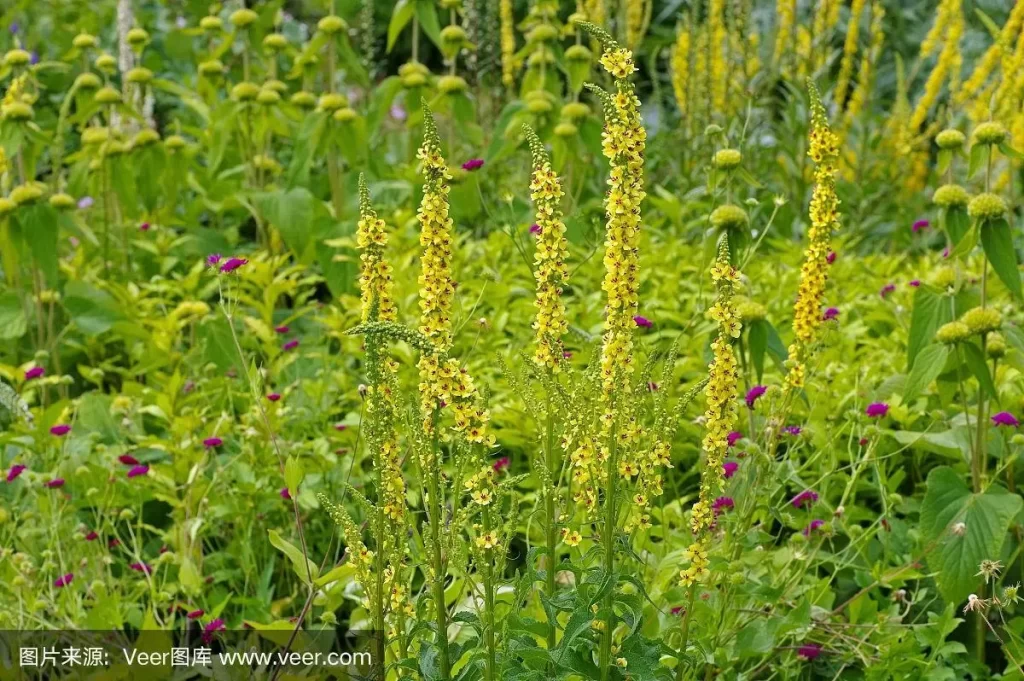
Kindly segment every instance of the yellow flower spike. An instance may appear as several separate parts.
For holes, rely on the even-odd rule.
[[[860,18],[867,0],[853,0],[850,11],[850,19],[844,43],[839,72],[834,92],[834,101],[842,106],[845,102],[853,72],[860,30]]]
[[[533,162],[533,170],[530,188],[532,198],[536,207],[536,234],[535,265],[536,295],[535,306],[537,310],[533,325],[536,333],[536,348],[533,361],[538,365],[558,372],[563,352],[561,339],[568,330],[564,303],[561,297],[563,286],[568,274],[565,262],[568,251],[566,232],[560,204],[563,192],[559,179],[553,170],[546,150],[532,128],[524,125],[524,132],[531,150]]]
[[[677,105],[681,116],[688,120],[690,115],[690,102],[689,98],[690,78],[692,38],[690,23],[685,19],[677,29],[676,41],[672,50],[670,63],[673,89]]]
[[[500,26],[500,43],[502,74],[502,83],[509,89],[514,84],[516,71],[515,56],[516,41],[512,0],[500,0],[499,10]]]
[[[710,42],[710,62],[711,96],[712,105],[715,112],[725,113],[726,109],[727,85],[729,76],[725,53],[728,36],[725,23],[725,0],[709,0],[708,9],[708,27]]]
[[[365,178],[361,173],[359,181],[360,217],[357,227],[357,244],[362,253],[360,257],[361,271],[359,282],[362,295],[362,322],[370,321],[372,309],[376,306],[378,319],[382,321],[394,321],[396,317],[396,309],[392,294],[392,266],[384,258],[384,250],[387,246],[388,238],[385,221],[379,218],[371,203]]]
[[[810,204],[810,225],[794,313],[793,327],[795,339],[789,350],[790,369],[785,379],[785,389],[789,394],[803,386],[806,364],[822,323],[822,307],[826,286],[828,262],[832,234],[839,226],[839,202],[835,188],[835,178],[839,149],[838,137],[830,130],[826,113],[816,86],[808,82],[811,102],[811,120],[808,154],[814,162],[814,187]]]
[[[961,6],[961,0],[943,0],[940,10],[940,16],[945,15],[946,26],[943,47],[935,64],[925,83],[924,90],[917,103],[912,114],[909,126],[911,135],[915,135],[925,120],[931,107],[938,97],[947,78],[951,79],[950,88],[954,92],[957,86],[956,80],[961,58],[959,44],[964,31],[964,23]]]

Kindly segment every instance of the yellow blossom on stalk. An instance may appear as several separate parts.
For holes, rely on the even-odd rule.
[[[971,74],[954,97],[954,103],[959,106],[976,96],[985,85],[996,66],[1000,64],[1006,46],[1012,44],[1013,37],[1017,35],[1024,24],[1024,3],[1016,2],[997,39],[975,63],[974,69]],[[1004,74],[1008,79],[1011,74]]]
[[[357,226],[357,244],[362,253],[360,257],[361,267],[360,283],[363,322],[369,322],[373,305],[377,306],[377,318],[382,321],[394,321],[396,317],[396,310],[392,295],[392,266],[383,258],[388,239],[385,222],[378,217],[370,201],[369,191],[364,177],[360,174],[359,183],[360,209],[360,219]]]
[[[690,116],[689,97],[691,58],[691,26],[688,20],[684,19],[677,29],[677,37],[671,55],[672,84],[675,97],[680,114],[688,120]]]
[[[932,105],[937,99],[947,78],[957,79],[961,61],[959,44],[964,30],[964,23],[961,7],[961,0],[943,0],[940,10],[940,15],[946,15],[946,29],[943,47],[935,64],[925,83],[924,90],[915,107],[910,119],[910,134],[915,135],[923,124]],[[950,87],[955,89],[955,81]]]
[[[774,48],[772,64],[777,68],[783,66],[784,56],[792,51],[792,39],[796,22],[797,0],[777,0],[776,9],[776,39]]]
[[[836,164],[839,150],[837,136],[831,132],[819,92],[813,83],[809,83],[811,103],[811,120],[808,154],[815,163],[814,176],[815,183],[810,204],[810,223],[807,246],[799,284],[793,324],[795,339],[789,350],[790,367],[786,377],[786,391],[790,392],[803,386],[805,377],[805,366],[822,322],[822,309],[827,277],[827,258],[831,248],[831,235],[839,225],[838,199],[835,189]]]
[[[512,0],[500,0],[499,10],[501,62],[502,68],[502,82],[506,87],[510,87],[514,84],[516,67],[515,62],[515,32]]]
[[[845,101],[852,76],[858,44],[860,27],[860,18],[867,0],[853,0],[850,12],[850,18],[844,44],[839,73],[837,79],[835,88],[834,101],[842,106]]]
[[[705,391],[707,403],[705,433],[702,443],[705,457],[698,500],[692,507],[690,525],[694,540],[684,553],[690,565],[679,573],[683,586],[690,586],[704,577],[708,570],[709,533],[715,518],[712,504],[721,487],[724,476],[723,463],[729,448],[728,435],[734,430],[737,419],[738,362],[732,344],[740,336],[741,326],[734,302],[734,294],[739,285],[739,272],[730,264],[727,240],[722,239],[717,260],[710,273],[718,292],[718,298],[709,315],[718,322],[718,335],[711,345],[713,358],[709,368],[709,378]]]
[[[568,274],[565,262],[568,250],[560,203],[563,196],[563,190],[542,143],[531,127],[523,126],[531,150],[533,159],[533,170],[530,188],[531,196],[536,208],[536,232],[535,264],[536,295],[535,306],[537,310],[533,325],[536,333],[536,348],[533,358],[536,364],[558,372],[563,353],[561,339],[568,330],[564,303],[561,297],[563,285]]]
[[[711,98],[714,111],[724,113],[726,108],[726,99],[727,81],[729,77],[728,67],[725,61],[725,53],[728,36],[725,23],[725,0],[709,0],[708,11],[708,28],[710,39],[710,60]]]
[[[945,0],[940,0],[935,13],[935,20],[921,43],[919,50],[919,59],[924,60],[934,54],[948,26],[951,16],[949,3]]]
[[[631,48],[635,48],[641,42],[648,27],[653,6],[652,0],[626,0],[626,43]]]
[[[857,85],[851,96],[844,113],[843,128],[848,128],[854,119],[858,117],[865,108],[871,93],[874,79],[874,67],[880,57],[885,34],[883,28],[885,13],[884,6],[880,0],[876,0],[872,5],[872,19],[869,32],[872,38],[870,46],[861,59],[858,74]]]

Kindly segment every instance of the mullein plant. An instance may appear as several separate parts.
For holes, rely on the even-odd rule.
[[[364,441],[372,462],[375,499],[371,502],[353,489],[345,491],[357,497],[368,513],[373,550],[363,543],[362,532],[342,504],[335,505],[322,495],[320,500],[341,529],[366,600],[376,634],[374,660],[380,678],[384,678],[389,639],[396,642],[398,661],[408,656],[407,622],[414,614],[409,596],[406,537],[408,525],[405,482],[402,474],[398,430],[397,364],[387,353],[388,336],[373,331],[383,324],[394,323],[397,315],[392,290],[392,268],[383,255],[388,241],[387,226],[374,210],[364,176],[359,177],[360,219],[357,226],[357,244],[360,250],[361,325],[365,330],[366,373],[365,406],[363,422]]]
[[[918,133],[947,81],[951,93],[957,92],[962,62],[960,43],[965,28],[965,24],[960,0],[944,0],[939,8],[936,25],[943,25],[942,49],[924,85],[924,89],[911,114],[909,125],[909,134],[914,138]],[[923,43],[921,58],[927,55],[925,48],[929,44]]]

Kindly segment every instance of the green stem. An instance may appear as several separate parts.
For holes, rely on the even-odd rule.
[[[486,629],[485,635],[487,651],[485,673],[485,681],[494,681],[496,677],[495,614],[495,594],[493,552],[497,549],[491,549],[490,554],[492,561],[486,565],[484,572]],[[484,506],[483,517],[484,532],[491,532],[491,518],[489,508]]]
[[[604,579],[613,581],[607,588],[607,593],[604,599],[604,628],[599,655],[601,674],[601,681],[608,681],[610,676],[614,618],[614,544],[617,513],[617,444],[616,425],[613,421],[609,441],[610,452],[607,463],[608,486],[605,505],[604,540]],[[614,405],[611,406],[614,414]]]
[[[691,618],[695,597],[696,588],[694,584],[689,587],[686,609],[683,614],[682,627],[682,639],[679,651],[676,676],[676,681],[684,681],[685,666],[683,661],[688,643]]]
[[[441,544],[441,516],[439,443],[438,436],[438,408],[435,406],[432,417],[432,430],[431,453],[429,476],[429,519],[432,547],[433,576],[432,585],[433,597],[436,613],[437,637],[438,653],[441,677],[445,681],[450,681],[451,676],[447,633],[448,621],[445,599],[445,567]]]
[[[555,578],[556,564],[557,538],[555,512],[555,505],[557,490],[557,477],[560,472],[556,469],[554,439],[554,421],[551,396],[549,395],[547,401],[545,445],[545,463],[548,472],[549,482],[545,497],[545,509],[547,537],[547,557],[546,588],[548,599],[554,599],[556,592],[556,582]],[[557,642],[557,622],[553,620],[549,624],[549,629],[547,639],[548,649],[553,651]]]

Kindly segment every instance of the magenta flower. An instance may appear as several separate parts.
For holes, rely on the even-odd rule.
[[[811,643],[813,644],[806,644],[798,648],[797,655],[807,660],[814,660],[821,654],[822,650],[820,645]]]
[[[342,432],[346,430],[347,430],[348,426],[342,423],[338,423],[334,425],[334,429],[337,431]]]
[[[73,581],[74,577],[74,573],[67,573],[60,577],[54,581],[54,586],[58,588],[62,588],[68,585]]]
[[[727,443],[729,447],[734,446],[736,442],[743,438],[743,434],[737,431],[731,431],[727,436]]]
[[[570,351],[563,351],[563,359],[568,360],[569,360],[573,357],[573,353]]]
[[[869,443],[869,439],[865,437],[861,437],[858,442],[858,445],[862,447],[867,446]]]
[[[232,257],[225,262],[224,264],[220,266],[219,270],[224,273],[229,273],[234,271],[247,264],[249,260],[242,258]]]
[[[840,313],[838,309],[834,307],[829,307],[831,308],[827,308],[823,314],[822,319],[825,321],[829,321],[837,318]]]
[[[113,538],[108,541],[108,548],[112,548],[111,549],[115,548],[121,544],[120,540],[116,538]]]
[[[285,334],[289,333],[290,329],[287,325],[276,326],[274,330],[277,334]]]
[[[809,537],[811,533],[819,529],[824,525],[824,521],[819,519],[814,519],[808,526],[804,528],[803,532],[804,536]]]
[[[738,469],[739,465],[737,462],[726,462],[722,464],[723,470],[723,476],[728,479],[734,476]]]
[[[535,223],[530,226],[529,231],[532,234],[538,234],[541,232],[541,228],[539,224]]]
[[[149,471],[149,465],[137,465],[132,467],[126,474],[127,478],[135,478],[135,477],[147,475]]]
[[[45,375],[45,368],[37,366],[26,371],[23,378],[27,381],[39,378]]]
[[[723,512],[734,509],[735,504],[733,498],[726,496],[722,496],[715,499],[712,505],[712,509],[715,516],[716,516]]]
[[[681,616],[685,611],[685,606],[676,606],[671,609],[671,614],[675,616]]]
[[[650,328],[653,326],[653,322],[647,318],[640,315],[638,315],[633,317],[636,326],[643,328]]]
[[[791,504],[796,508],[800,508],[811,505],[818,501],[819,497],[817,493],[809,489],[801,492],[791,500]]]
[[[510,458],[506,456],[498,458],[492,465],[492,467],[495,472],[500,473],[507,469],[510,465]]]
[[[223,257],[219,254],[215,253],[207,256],[206,261],[207,265],[211,267],[217,266],[220,262]]]
[[[99,537],[98,533],[94,530],[87,532],[87,534],[83,536],[86,541],[94,541]]]
[[[866,415],[871,418],[881,418],[887,415],[889,408],[888,404],[879,402],[870,404],[866,407],[865,412]]]
[[[949,257],[949,247],[945,248],[942,254],[942,257],[945,259]]]
[[[469,160],[462,165],[462,169],[468,171],[475,171],[481,168],[485,163],[483,159],[475,159],[477,158]]]
[[[284,499],[289,500],[293,499],[287,487],[280,489],[279,495]]]
[[[929,227],[930,223],[927,219],[921,219],[914,222],[912,226],[912,231],[915,233],[919,232]]]
[[[141,572],[145,574],[151,574],[151,567],[144,563],[140,562],[130,564],[129,567],[130,569],[137,572]]]
[[[187,613],[186,618],[193,620],[201,618],[205,613],[205,611],[201,609],[197,609]]]
[[[207,448],[213,448],[221,446],[223,444],[223,440],[218,437],[210,437],[203,440],[203,445]]]
[[[13,482],[16,479],[26,470],[26,466],[22,464],[14,464],[7,473],[6,480],[7,483]]]
[[[129,454],[124,454],[117,457],[121,464],[132,466],[139,465],[140,462],[133,456]]]
[[[915,279],[910,281],[908,285],[914,288],[918,288],[921,284],[920,280],[919,279]]]
[[[826,258],[826,262],[830,265],[834,263],[837,257],[837,254],[833,251],[829,252]]]
[[[799,436],[802,432],[802,428],[799,426],[787,426],[782,430],[786,433],[792,436]]]
[[[882,287],[880,291],[880,297],[885,298],[896,289],[894,284],[889,283]]]
[[[89,209],[94,203],[94,199],[90,196],[84,196],[78,201],[77,206],[80,209]]]
[[[204,644],[210,644],[216,633],[217,632],[225,629],[225,625],[222,619],[218,618],[213,620],[205,626],[201,637]]]
[[[660,388],[658,383],[653,381],[649,381],[647,385],[649,392],[657,392]]]
[[[267,395],[267,399],[272,402],[276,402],[280,400],[282,396],[278,393],[271,393]]]
[[[66,435],[71,429],[70,425],[64,424],[58,424],[51,427],[49,432],[53,435],[58,437]]]
[[[747,407],[753,409],[757,400],[767,392],[767,387],[762,385],[756,385],[747,392],[745,399]]]
[[[1018,419],[1008,412],[1000,412],[991,416],[992,422],[997,426],[1005,426],[1017,428],[1020,425]]]
[[[65,482],[64,478],[54,478],[44,483],[45,487],[52,489],[60,488],[64,486]]]
[[[299,340],[295,339],[297,340],[292,340],[287,342],[282,345],[282,350],[287,351],[293,350],[299,346]]]
[[[144,222],[139,225],[139,230],[145,232],[150,230],[150,223],[146,222]]]

